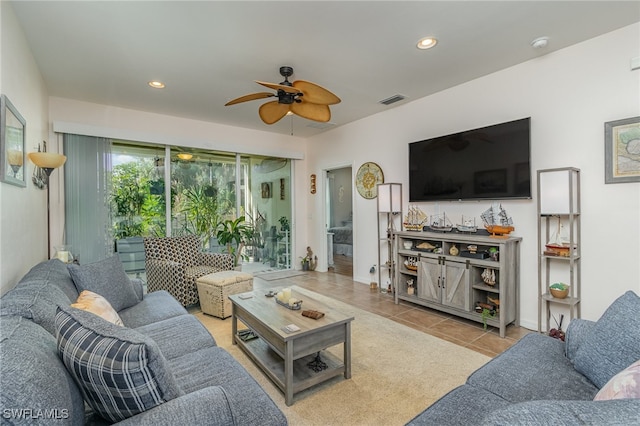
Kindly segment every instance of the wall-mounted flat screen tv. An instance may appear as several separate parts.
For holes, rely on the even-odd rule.
[[[530,156],[530,117],[512,121],[425,140],[409,143],[409,190],[410,202],[456,200],[509,199],[522,199],[531,198]]]

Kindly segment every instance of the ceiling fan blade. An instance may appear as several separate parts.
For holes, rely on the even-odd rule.
[[[259,111],[259,115],[262,120],[267,124],[273,124],[278,121],[286,115],[289,110],[289,105],[285,104],[281,104],[277,101],[270,101],[260,106]]]
[[[292,112],[300,116],[314,121],[323,122],[328,122],[331,117],[331,113],[328,105],[317,104],[308,102],[302,102],[300,103],[294,103],[290,105]]]
[[[228,106],[248,101],[267,98],[276,96],[275,94],[268,92],[260,92],[258,93],[248,94],[232,100],[226,103],[225,106]]]
[[[266,82],[257,81],[255,82],[259,84],[277,91],[278,90],[282,90],[288,93],[292,93],[294,94],[302,92],[298,89],[294,87],[278,84]]]
[[[302,100],[308,102],[317,104],[330,105],[340,103],[341,99],[328,90],[314,83],[302,80],[293,81],[293,86],[298,89],[303,93]]]

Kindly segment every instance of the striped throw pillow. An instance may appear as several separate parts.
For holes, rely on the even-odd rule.
[[[85,400],[97,414],[110,421],[117,422],[150,409],[183,394],[173,377],[164,358],[153,340],[133,330],[113,324],[91,313],[69,307],[58,307],[55,320],[59,353],[67,369],[81,389]]]

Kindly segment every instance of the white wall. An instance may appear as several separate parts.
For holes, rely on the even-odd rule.
[[[362,163],[373,160],[382,167],[386,182],[402,182],[406,211],[408,196],[408,143],[419,140],[525,117],[532,117],[532,167],[533,193],[536,194],[535,170],[572,165],[581,169],[582,187],[582,314],[584,318],[597,319],[613,300],[629,288],[640,294],[640,183],[604,185],[604,122],[640,115],[640,71],[630,71],[630,59],[640,54],[640,23],[608,34],[412,102],[309,139],[309,173],[317,173],[351,158],[354,174]],[[521,323],[528,328],[537,329],[537,231],[536,198],[530,200],[509,201],[502,203],[515,220],[515,235],[523,238],[521,257]],[[376,201],[363,199],[354,191],[354,274],[357,281],[369,283],[369,267],[377,262],[376,239]],[[323,230],[313,216],[322,210],[324,187],[314,196],[309,196],[308,208],[311,244],[319,247],[324,237]],[[489,202],[441,202],[438,207],[453,218],[462,214],[477,216],[489,206]],[[428,213],[435,213],[435,203],[419,203],[419,207]]]
[[[0,183],[0,293],[3,293],[14,285],[21,276],[36,263],[46,257],[46,192],[35,188],[31,181],[34,165],[27,160],[25,174],[28,183],[26,188]],[[16,19],[10,2],[0,1],[1,35],[0,91],[7,96],[26,121],[26,152],[32,152],[37,144],[48,139],[47,91],[24,35]]]

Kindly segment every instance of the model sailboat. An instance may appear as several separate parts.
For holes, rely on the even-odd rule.
[[[429,226],[432,230],[440,232],[448,232],[452,231],[453,227],[452,223],[449,220],[446,216],[446,213],[441,213],[443,214],[432,215],[430,219],[430,224]]]
[[[492,236],[506,238],[506,235],[514,230],[513,221],[504,209],[501,204],[495,203],[481,215],[484,225],[488,232],[492,234]]]
[[[418,207],[414,206],[409,206],[408,212],[404,219],[403,223],[405,230],[410,231],[423,231],[423,226],[427,219],[427,215]]]
[[[552,234],[550,239],[546,245],[547,250],[545,254],[551,255],[568,257],[570,250],[570,244],[569,239],[562,235],[562,231],[563,227],[561,223],[560,217],[558,217],[558,221],[556,230]]]
[[[456,227],[459,232],[472,233],[476,233],[478,228],[477,228],[476,224],[475,217],[471,219],[467,218],[466,219],[464,215],[462,217],[461,224],[457,224]]]

